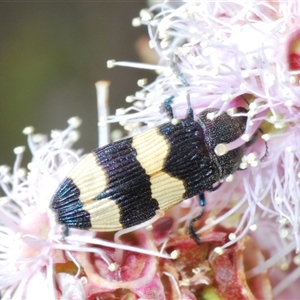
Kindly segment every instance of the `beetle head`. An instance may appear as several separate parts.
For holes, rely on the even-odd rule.
[[[246,126],[247,118],[246,116],[231,116],[225,111],[218,115],[219,109],[210,108],[205,110],[198,115],[198,121],[203,131],[206,147],[211,158],[215,163],[219,170],[220,178],[221,179],[231,174],[238,169],[245,152],[245,148],[252,144],[252,141],[246,142],[222,155],[217,155],[215,152],[215,147],[220,144],[227,144],[233,142],[239,138],[244,134]],[[236,112],[247,112],[246,108],[238,108]]]

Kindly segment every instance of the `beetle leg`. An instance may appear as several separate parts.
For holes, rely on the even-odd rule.
[[[201,241],[200,237],[197,234],[195,229],[193,225],[193,223],[201,219],[202,215],[203,216],[205,204],[205,198],[204,194],[200,194],[199,196],[198,194],[198,201],[200,206],[203,207],[203,208],[200,214],[196,217],[191,220],[189,224],[189,233],[190,237],[194,240],[196,244],[200,245]]]
[[[173,119],[174,117],[173,110],[171,104],[174,98],[174,96],[171,96],[165,100],[164,103],[163,109],[164,109],[170,119]]]
[[[69,227],[65,225],[63,233],[65,238],[66,237],[69,235]]]
[[[209,190],[211,191],[216,191],[222,184],[222,182],[218,182],[220,183],[216,186],[212,187],[213,188]]]

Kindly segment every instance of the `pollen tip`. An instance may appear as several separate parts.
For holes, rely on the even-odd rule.
[[[173,125],[177,125],[181,122],[179,121],[181,120],[174,118],[171,120],[171,124]]]
[[[216,156],[221,156],[226,154],[228,151],[228,150],[225,144],[221,143],[222,144],[219,144],[215,147],[214,152],[218,155]]]
[[[152,231],[153,229],[153,225],[151,224],[145,228],[147,231]]]
[[[73,128],[74,128],[74,129],[79,127],[81,125],[82,121],[79,117],[70,117],[72,118],[68,119],[67,123]]]
[[[128,103],[130,103],[134,102],[135,99],[134,98],[132,95],[130,95],[126,97],[125,101]]]
[[[13,149],[14,154],[16,154],[16,155],[24,153],[26,148],[24,147],[26,146],[19,146]]]
[[[264,134],[260,137],[265,141],[271,140],[270,139],[270,134]]]
[[[80,136],[80,132],[76,130],[72,130],[68,135],[69,139],[73,142],[75,142],[79,140]]]
[[[140,18],[138,17],[134,18],[132,20],[132,26],[134,27],[138,27],[142,25],[142,22]]]
[[[291,153],[295,151],[294,147],[291,146],[287,146],[285,149],[286,151]]]
[[[60,136],[61,132],[62,131],[56,130],[51,130],[51,131],[50,135],[52,139],[58,138]]]
[[[225,181],[228,182],[232,182],[234,178],[233,174],[230,174],[230,175],[226,177]]]
[[[123,133],[120,129],[116,129],[112,131],[110,137],[111,135],[111,140],[114,141],[116,141],[122,138],[123,137]]]
[[[141,78],[143,79],[140,79],[137,81],[137,85],[141,87],[145,86],[148,82],[148,79],[146,78]]]
[[[219,255],[221,255],[225,252],[224,251],[221,247],[216,247],[214,250],[215,253]]]
[[[98,127],[105,127],[107,124],[107,116],[100,116],[99,118]]]
[[[242,162],[239,166],[239,168],[243,170],[246,169],[248,164],[246,163],[248,162]]]
[[[118,268],[117,264],[116,263],[112,263],[108,266],[108,270],[112,272],[116,271]]]
[[[231,108],[227,109],[226,113],[230,116],[232,116],[237,113],[237,109],[233,107],[234,108]]]
[[[236,238],[236,234],[232,233],[230,233],[228,237],[230,241],[237,239]]]
[[[88,282],[88,280],[86,276],[82,276],[80,279],[81,283],[84,285],[86,285]]]
[[[211,113],[207,113],[206,118],[211,121],[214,120],[214,119],[216,115],[216,113],[214,112],[209,112]]]
[[[227,102],[231,100],[232,100],[232,95],[228,93],[226,93],[222,95],[221,98],[222,101]]]
[[[178,258],[180,254],[179,250],[173,250],[170,255],[171,257],[171,259],[177,259]]]
[[[290,266],[287,262],[283,262],[282,264],[281,262],[279,266],[280,270],[284,271],[288,270],[289,266]]]
[[[115,114],[116,116],[123,115],[125,114],[125,109],[123,108],[119,108],[117,109],[116,110]]]
[[[295,264],[296,265],[300,266],[298,265],[300,265],[300,255],[298,254],[299,255],[295,255],[293,259],[293,261]]]
[[[139,13],[141,20],[146,21],[150,21],[153,17],[152,13],[151,13],[146,9],[141,9],[140,13]]]
[[[108,60],[107,63],[107,68],[111,68],[115,67],[115,63],[116,61],[112,59],[113,60]]]
[[[248,134],[243,134],[241,137],[241,139],[247,142],[250,140],[250,135]]]
[[[24,135],[29,135],[33,133],[35,129],[33,126],[28,126],[24,128],[22,132]]]

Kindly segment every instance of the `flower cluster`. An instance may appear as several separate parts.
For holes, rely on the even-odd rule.
[[[230,175],[220,190],[208,195],[207,207],[209,214],[206,226],[202,227],[200,233],[230,220],[230,225],[235,227],[231,240],[223,245],[223,249],[241,240],[252,231],[252,235],[267,256],[267,261],[248,272],[246,277],[250,278],[268,269],[275,288],[273,292],[276,298],[287,287],[291,290],[291,282],[300,277],[299,258],[297,254],[300,250],[299,231],[299,183],[300,177],[299,156],[299,117],[300,29],[297,22],[300,12],[299,4],[294,1],[277,2],[235,1],[228,2],[218,1],[201,2],[187,1],[177,8],[170,2],[166,1],[141,12],[140,17],[135,19],[133,24],[138,25],[143,24],[148,26],[150,39],[149,44],[158,53],[159,63],[155,68],[159,75],[155,81],[142,87],[141,91],[126,99],[135,103],[128,110],[133,109],[139,112],[112,117],[113,119],[123,122],[128,130],[134,128],[133,122],[142,122],[148,126],[161,121],[161,117],[155,110],[163,100],[173,95],[173,103],[176,117],[183,118],[189,104],[196,113],[208,107],[216,107],[221,111],[240,106],[248,106],[248,121],[245,133],[241,138],[246,142],[259,127],[262,132],[251,149],[244,158],[240,168],[247,170]],[[292,272],[284,274],[285,280],[278,269]],[[124,62],[114,62],[113,65],[125,65]]]
[[[32,127],[24,129],[32,155],[32,160],[26,171],[20,167],[24,147],[15,148],[16,160],[12,169],[0,165],[0,299],[35,299],[41,297],[52,299],[126,299],[248,299],[295,298],[300,277],[299,234],[300,126],[300,29],[297,22],[300,16],[300,5],[294,1],[277,2],[235,1],[228,2],[188,1],[181,5],[166,1],[141,11],[140,17],[133,21],[133,25],[146,24],[149,30],[150,45],[158,55],[158,63],[154,65],[110,61],[109,66],[143,67],[154,70],[159,74],[154,82],[147,84],[146,80],[139,80],[141,90],[125,100],[133,105],[117,111],[115,116],[108,117],[108,122],[118,122],[133,134],[167,121],[167,116],[161,109],[161,103],[173,96],[174,118],[184,118],[189,106],[193,108],[195,116],[204,109],[210,107],[218,108],[220,112],[246,106],[248,111],[244,113],[248,119],[245,132],[240,139],[215,151],[226,151],[250,140],[257,136],[242,160],[240,170],[226,178],[218,190],[207,194],[207,205],[202,219],[195,224],[202,242],[197,246],[187,233],[188,222],[202,212],[195,199],[186,200],[162,216],[129,232],[110,233],[94,232],[71,229],[69,236],[64,236],[64,229],[56,223],[55,217],[49,206],[54,191],[80,157],[80,152],[71,148],[78,135],[76,130],[80,123],[77,118],[70,119],[67,130],[53,132],[49,141],[44,135],[35,134]]]

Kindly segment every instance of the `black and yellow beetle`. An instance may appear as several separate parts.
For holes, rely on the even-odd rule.
[[[146,131],[136,136],[121,140],[96,149],[81,159],[64,181],[60,185],[53,198],[52,208],[56,211],[58,222],[65,225],[66,229],[71,228],[88,229],[98,231],[115,231],[142,223],[154,217],[158,210],[165,211],[184,200],[200,194],[200,205],[204,206],[203,192],[216,190],[216,184],[238,169],[245,151],[247,143],[221,156],[217,155],[214,150],[219,143],[229,143],[237,139],[244,133],[247,120],[246,116],[231,116],[224,112],[218,115],[218,109],[209,108],[201,112],[194,121],[193,110],[189,109],[186,118],[179,120],[178,125],[171,121]],[[166,107],[170,115],[174,115],[171,107],[167,102]],[[200,241],[194,232],[190,233],[196,242]],[[210,118],[215,113],[216,117]]]

